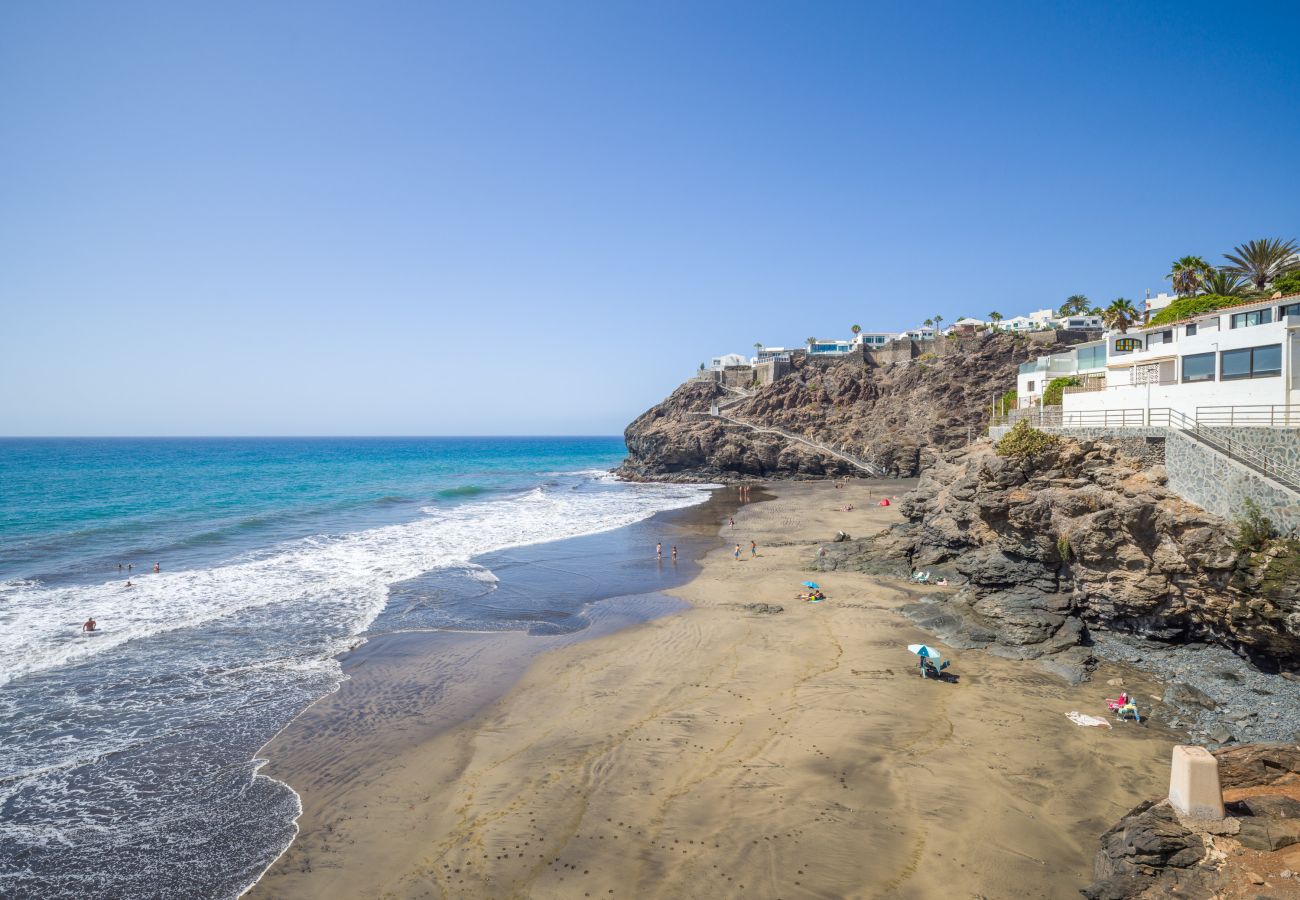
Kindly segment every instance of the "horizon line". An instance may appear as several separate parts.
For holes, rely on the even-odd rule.
[[[0,435],[0,441],[9,440],[136,440],[143,439],[166,440],[207,439],[339,439],[492,439],[579,438],[623,438],[622,433],[614,434],[210,434],[176,435],[143,434],[137,435],[96,435],[92,434],[66,435]]]

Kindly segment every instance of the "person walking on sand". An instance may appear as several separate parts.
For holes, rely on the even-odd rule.
[[[678,548],[674,544],[671,548],[671,558],[674,563],[677,561],[678,553]]]
[[[734,527],[734,517],[729,517],[729,525],[730,527]]]
[[[756,557],[757,548],[756,541],[751,540],[751,557]]]
[[[657,542],[656,547],[656,555],[657,559],[662,559],[662,544]]]
[[[735,546],[733,557],[737,561],[740,559],[741,551],[741,546],[738,542]]]

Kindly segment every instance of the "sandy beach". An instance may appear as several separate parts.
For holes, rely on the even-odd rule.
[[[950,653],[956,684],[919,679],[905,645],[931,639],[894,611],[922,590],[896,579],[837,573],[815,576],[830,598],[816,605],[794,600],[816,548],[842,529],[857,537],[899,520],[895,509],[873,505],[882,494],[901,495],[904,483],[854,482],[841,491],[826,483],[780,483],[774,499],[743,506],[691,582],[672,590],[689,609],[615,631],[613,619],[594,639],[566,642],[531,658],[513,686],[467,684],[450,693],[421,690],[448,661],[417,641],[356,668],[342,689],[313,706],[264,750],[266,774],[287,781],[303,798],[300,836],[249,894],[257,898],[445,897],[1073,897],[1089,881],[1098,836],[1138,801],[1164,792],[1174,734],[1155,726],[1080,729],[1064,717],[1072,709],[1099,715],[1117,677],[1144,702],[1161,688],[1135,670],[1104,666],[1089,684],[1073,687],[1033,666],[972,651]],[[472,650],[506,662],[522,652],[523,635],[489,637]],[[745,607],[757,603],[781,605],[780,614],[759,614]]]

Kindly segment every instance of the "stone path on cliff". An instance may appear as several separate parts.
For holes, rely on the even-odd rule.
[[[700,414],[723,420],[731,424],[747,428],[757,432],[775,434],[835,457],[848,463],[874,477],[886,477],[887,473],[879,466],[875,465],[853,455],[775,426],[759,426],[723,413],[719,405],[715,411]]]

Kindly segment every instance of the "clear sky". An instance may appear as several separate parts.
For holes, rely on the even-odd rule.
[[[0,434],[613,434],[714,354],[849,334],[849,325],[899,330],[927,317],[1023,313],[1081,292],[1098,302],[1163,290],[1170,260],[1192,252],[1216,261],[1233,244],[1261,236],[1300,237],[1300,3],[1057,3],[461,2],[49,2],[0,3]]]

